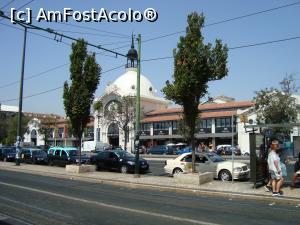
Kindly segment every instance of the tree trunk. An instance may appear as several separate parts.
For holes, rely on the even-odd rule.
[[[81,165],[81,149],[82,145],[81,147],[82,137],[82,132],[80,132],[79,136],[78,134],[78,138],[79,144],[78,142],[79,149],[78,147],[79,153],[79,161],[78,165]]]
[[[129,133],[127,127],[127,125],[124,130],[124,150],[127,151],[127,141]]]
[[[194,139],[194,133],[191,137],[191,141],[192,153],[192,173],[195,173],[196,172],[195,163],[195,139],[194,141],[195,137]]]

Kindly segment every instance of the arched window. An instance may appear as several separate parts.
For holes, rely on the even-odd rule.
[[[119,129],[117,124],[113,123],[111,123],[108,127],[107,136],[118,136],[119,134]]]
[[[34,128],[31,132],[30,136],[32,137],[30,138],[37,138],[37,132]]]

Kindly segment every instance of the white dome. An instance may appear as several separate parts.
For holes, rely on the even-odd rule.
[[[116,87],[117,92],[122,95],[136,95],[137,72],[135,68],[128,68],[125,73],[118,78],[117,78],[111,86]],[[141,75],[140,78],[140,95],[144,97],[151,98],[155,97],[155,90],[152,84],[145,76]]]

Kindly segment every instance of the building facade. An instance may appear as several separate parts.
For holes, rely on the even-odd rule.
[[[132,98],[135,102],[137,82],[137,53],[132,42],[131,48],[128,52],[127,57],[127,63],[125,67],[125,73],[120,76],[112,83],[107,85],[102,96],[98,97],[94,102],[101,101],[102,108],[94,112],[94,138],[95,144],[101,142],[110,144],[113,146],[127,146],[129,150],[133,151],[134,133],[134,124],[135,120],[133,116],[127,125],[128,135],[126,133],[121,124],[124,124],[124,112],[120,113],[118,118],[114,118],[112,122],[105,114],[106,110],[116,109],[115,105],[121,104],[121,98],[125,96]],[[141,114],[143,115],[151,111],[159,109],[166,109],[170,102],[160,97],[156,96],[156,91],[153,85],[147,77],[141,74],[140,79],[140,96]],[[135,105],[128,109],[128,113],[135,113]]]
[[[245,146],[248,144],[241,143],[246,139],[241,140],[240,137],[247,134],[243,129],[244,124],[240,122],[240,117],[241,113],[253,107],[253,102],[249,101],[240,101],[238,102],[231,98],[221,96],[199,105],[199,112],[200,110],[199,119],[196,123],[196,129],[195,136],[197,144],[202,143],[213,148],[218,145],[235,143],[234,145]],[[146,115],[141,122],[141,139],[143,144],[147,147],[158,145],[163,145],[171,143],[185,142],[184,138],[181,134],[180,130],[182,115],[182,109],[178,107],[179,108],[172,108],[160,110],[155,110],[146,114]]]

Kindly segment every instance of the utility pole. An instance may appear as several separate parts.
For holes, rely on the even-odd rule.
[[[20,83],[19,98],[19,102],[18,121],[17,137],[16,144],[16,165],[19,166],[20,164],[20,156],[22,137],[21,138],[22,132],[22,112],[23,94],[23,87],[24,75],[25,65],[26,47],[27,29],[26,25],[25,27],[24,25],[24,31],[23,50],[22,57],[21,76]]]
[[[140,80],[141,62],[141,34],[138,34],[138,39],[137,37],[138,45],[138,49],[137,68],[137,80],[136,99],[136,119],[135,128],[136,126],[135,135],[135,147],[136,151],[135,158],[135,177],[139,177],[139,150],[140,142],[139,144],[140,126]]]
[[[232,184],[234,180],[234,123],[233,121],[234,117],[232,114],[231,121],[231,136],[232,134],[231,141],[231,145],[232,147],[231,146],[232,156]]]

